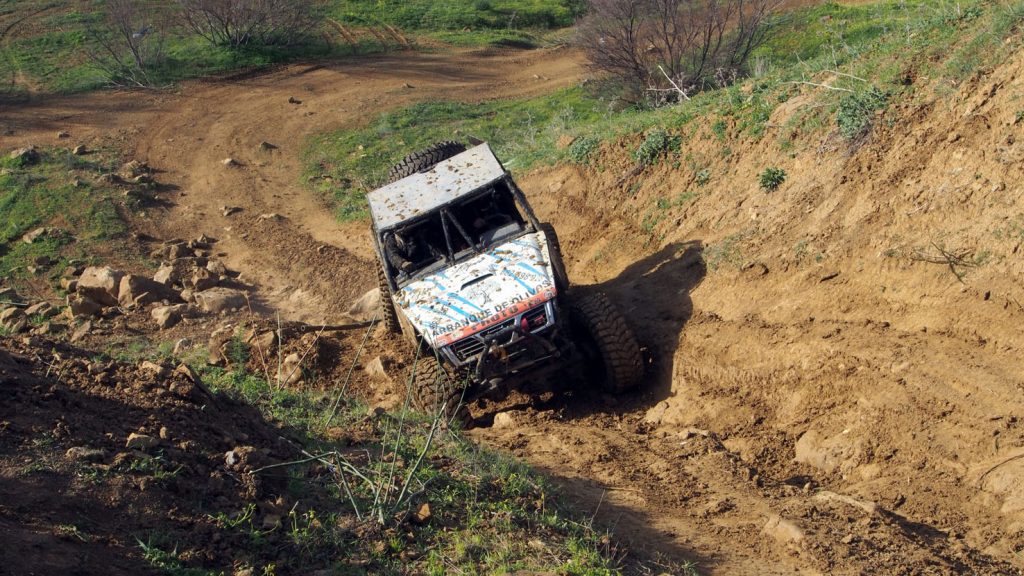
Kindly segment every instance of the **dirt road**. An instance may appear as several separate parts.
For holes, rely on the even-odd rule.
[[[961,142],[967,158],[944,138],[972,119],[940,110],[900,109],[900,120],[927,129],[914,131],[899,123],[856,154],[806,155],[789,173],[805,175],[766,202],[762,191],[722,182],[663,225],[660,242],[640,230],[642,201],[678,194],[676,176],[667,166],[656,168],[631,192],[615,185],[627,156],[606,150],[607,171],[551,168],[520,179],[543,215],[557,226],[575,283],[600,285],[629,313],[650,353],[650,376],[641,395],[618,400],[587,390],[504,405],[516,426],[475,429],[473,437],[521,456],[551,473],[584,510],[617,529],[633,549],[695,561],[703,574],[1012,574],[1020,571],[1024,506],[1019,479],[1024,471],[1024,418],[1019,258],[1012,244],[995,248],[1009,255],[960,282],[936,264],[882,256],[898,239],[968,208],[981,230],[999,182],[1004,212],[1021,211],[1020,168],[994,168],[968,154],[1007,139],[1001,118],[1015,109],[1000,96],[989,103],[962,103],[1000,120]],[[229,264],[258,286],[264,305],[296,320],[332,320],[373,283],[364,224],[341,225],[302,187],[299,153],[307,134],[358,123],[387,108],[429,98],[483,99],[534,94],[572,84],[583,76],[578,57],[570,52],[530,52],[391,55],[331,66],[292,66],[251,78],[185,85],[179,94],[100,93],[46,101],[0,114],[1,147],[57,143],[56,132],[67,129],[78,142],[121,146],[159,170],[169,203],[139,222],[140,229],[164,237],[216,236]],[[942,185],[941,178],[968,180],[949,189],[977,192],[912,216],[919,188]],[[750,159],[727,169],[734,182],[753,182],[770,142],[734,149],[734,157]],[[1018,86],[1021,66],[1018,58],[1001,81]],[[963,178],[942,168],[953,156],[964,170]],[[224,217],[223,207],[242,208]]]

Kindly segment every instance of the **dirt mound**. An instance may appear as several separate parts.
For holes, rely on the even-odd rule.
[[[4,433],[0,442],[0,529],[6,542],[2,559],[6,573],[150,573],[137,539],[160,538],[147,543],[174,546],[202,563],[223,566],[245,560],[245,534],[239,533],[236,538],[215,529],[217,513],[234,514],[251,502],[272,507],[283,487],[249,473],[253,469],[297,455],[285,432],[266,422],[253,407],[210,392],[188,367],[147,363],[139,365],[100,359],[94,354],[65,344],[45,340],[0,338],[0,386],[5,399],[0,415]]]

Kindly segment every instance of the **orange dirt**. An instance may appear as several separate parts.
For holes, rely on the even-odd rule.
[[[1016,103],[1024,76],[1024,54],[959,88],[955,95],[894,104],[870,141],[853,151],[834,138],[788,155],[776,149],[784,116],[811,96],[799,95],[775,112],[768,137],[756,142],[734,134],[728,159],[705,129],[683,147],[712,170],[712,182],[697,188],[688,169],[662,164],[617,187],[618,178],[630,169],[631,140],[604,145],[600,171],[561,166],[519,177],[540,212],[557,226],[573,282],[600,285],[632,319],[652,361],[642,393],[617,400],[589,390],[504,405],[515,425],[476,429],[473,437],[526,458],[569,487],[571,496],[638,548],[696,562],[704,574],[1018,574],[1024,540],[1022,353],[1024,197]],[[293,320],[336,320],[354,297],[374,284],[365,224],[340,225],[301,185],[299,151],[307,134],[362,121],[383,109],[429,98],[485,99],[528,95],[571,84],[583,74],[576,54],[561,51],[391,55],[331,66],[292,67],[237,81],[187,84],[179,94],[100,93],[45,101],[0,113],[0,148],[55,143],[57,130],[69,130],[78,141],[117,143],[164,172],[159,180],[179,186],[169,210],[153,212],[141,227],[162,236],[216,236],[229,264],[259,285],[262,302]],[[650,235],[640,225],[659,199],[689,191],[697,197],[667,209]],[[780,189],[767,195],[758,188],[756,174],[774,164],[790,175]],[[937,260],[938,247],[964,256],[960,279]],[[243,207],[237,215],[222,217],[221,206]],[[268,153],[257,148],[263,139],[280,147]],[[220,165],[229,156],[242,163],[233,169]]]

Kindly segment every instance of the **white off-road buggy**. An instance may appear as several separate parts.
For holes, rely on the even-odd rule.
[[[591,290],[579,294],[570,288],[555,231],[550,224],[538,222],[524,195],[487,144],[481,142],[468,150],[457,142],[442,142],[409,156],[392,168],[388,184],[368,194],[375,248],[377,253],[383,323],[389,332],[400,333],[416,348],[419,360],[414,368],[413,400],[419,409],[466,417],[465,404],[483,396],[502,396],[513,388],[529,388],[555,374],[581,374],[614,394],[636,388],[643,371],[640,350],[631,329],[603,293]]]

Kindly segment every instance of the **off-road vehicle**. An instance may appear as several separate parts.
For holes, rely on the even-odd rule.
[[[575,370],[600,381],[608,391],[620,393],[636,387],[642,371],[641,353],[635,338],[623,318],[603,294],[589,289],[585,294],[570,289],[556,233],[550,224],[539,222],[522,191],[485,142],[468,149],[456,142],[442,142],[410,155],[390,170],[390,183],[367,194],[378,263],[382,322],[388,331],[401,334],[419,350],[413,381],[413,402],[423,410],[445,409],[451,416],[466,415],[459,408],[479,396],[502,394],[530,383],[544,381],[556,371]]]

